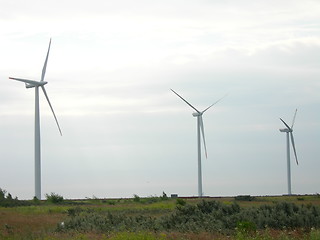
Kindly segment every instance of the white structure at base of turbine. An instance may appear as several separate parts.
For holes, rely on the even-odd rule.
[[[35,114],[34,137],[34,147],[35,169],[35,197],[40,200],[41,198],[41,152],[40,129],[40,125],[39,102],[39,87],[41,87],[50,107],[54,117],[61,136],[62,133],[57,119],[52,106],[49,99],[44,86],[48,82],[44,81],[50,49],[51,43],[51,38],[49,44],[49,45],[46,57],[42,71],[41,80],[39,81],[25,79],[19,78],[14,78],[10,77],[8,78],[25,83],[26,88],[35,88]]]

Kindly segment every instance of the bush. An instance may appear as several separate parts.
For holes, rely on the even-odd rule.
[[[159,197],[155,196],[149,196],[149,197],[141,199],[140,200],[141,203],[150,204],[161,201],[161,199]]]
[[[40,200],[35,196],[34,195],[33,201],[32,199],[34,205],[39,205],[40,204]]]
[[[255,197],[253,197],[249,195],[238,195],[240,196],[236,196],[235,199],[235,200],[240,201],[251,201],[255,200]]]
[[[262,205],[258,207],[242,208],[236,203],[230,204],[224,204],[218,201],[202,201],[195,205],[186,204],[185,200],[181,199],[177,199],[177,208],[170,214],[165,214],[159,217],[151,214],[146,214],[145,210],[134,212],[106,212],[97,210],[76,208],[68,210],[69,219],[64,222],[65,224],[63,229],[57,229],[63,231],[78,231],[82,232],[91,231],[108,233],[125,231],[132,232],[146,231],[159,232],[191,232],[195,233],[204,232],[210,232],[228,234],[236,234],[245,239],[247,235],[261,229],[271,228],[276,229],[295,229],[299,228],[307,230],[320,228],[320,207],[311,205],[297,205],[285,202],[271,205]]]
[[[134,194],[134,198],[133,201],[136,202],[140,202],[140,197],[136,194]]]
[[[49,196],[49,194],[46,194],[46,196],[47,202],[55,204],[62,203],[64,199],[63,196],[60,195],[52,192]]]
[[[116,203],[117,202],[113,200],[109,200],[106,202],[110,205],[115,205]]]
[[[32,205],[29,202],[21,200],[17,200],[19,199],[16,197],[14,199],[10,193],[7,193],[7,191],[0,188],[0,206],[5,207],[10,207],[23,206],[27,206]]]
[[[180,198],[177,198],[176,200],[176,204],[181,206],[185,206],[186,205],[186,201]]]
[[[256,227],[255,223],[248,221],[242,221],[237,223],[237,231],[243,233],[247,234],[248,233],[252,233],[256,231]]]
[[[163,191],[163,193],[161,197],[160,196],[161,200],[168,200],[168,198],[167,194]]]

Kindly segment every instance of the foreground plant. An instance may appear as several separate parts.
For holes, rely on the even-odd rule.
[[[263,230],[268,228],[281,230],[286,229],[305,229],[309,232],[312,228],[316,229],[320,227],[320,208],[312,205],[296,205],[292,203],[278,203],[271,205],[263,205],[258,207],[242,208],[236,203],[230,204],[223,204],[217,201],[203,201],[195,205],[188,205],[183,206],[179,204],[172,213],[160,216],[148,216],[144,210],[134,212],[107,212],[95,211],[92,209],[85,210],[80,208],[68,209],[69,217],[64,223],[64,227],[58,226],[56,230],[62,232],[75,231],[86,232],[91,231],[99,233],[109,233],[125,231],[134,232],[146,231],[157,232],[175,232],[198,233],[203,232],[218,233],[226,235],[242,234],[254,233],[258,230]]]

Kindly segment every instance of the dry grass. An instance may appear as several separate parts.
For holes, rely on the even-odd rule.
[[[54,230],[59,222],[60,222],[64,219],[65,215],[60,213],[50,213],[34,214],[17,212],[16,209],[12,209],[8,208],[6,209],[0,208],[0,236],[6,236],[13,235],[20,236],[34,234],[38,234],[46,232],[50,232]]]

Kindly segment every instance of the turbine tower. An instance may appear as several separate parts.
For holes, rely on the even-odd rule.
[[[46,70],[49,55],[51,43],[51,38],[49,44],[49,45],[42,72],[40,81],[31,80],[19,78],[15,78],[9,77],[11,79],[26,83],[25,84],[26,88],[35,88],[35,113],[34,146],[35,169],[35,197],[40,200],[41,198],[41,157],[40,134],[40,127],[39,106],[39,88],[40,86],[47,100],[52,112],[54,117],[61,136],[62,136],[61,128],[60,127],[52,106],[49,99],[46,91],[44,86],[48,82],[44,81]]]
[[[170,90],[174,93],[186,103],[193,109],[197,112],[195,112],[191,114],[195,117],[197,117],[197,137],[198,157],[198,197],[202,197],[203,196],[202,185],[202,175],[201,156],[201,137],[200,135],[202,134],[203,141],[206,159],[207,157],[207,152],[205,140],[204,129],[203,121],[202,116],[206,111],[221,100],[222,98],[217,101],[202,111],[200,111],[193,106],[188,102],[185,99],[172,89]]]
[[[293,134],[293,126],[295,121],[297,110],[296,108],[294,115],[293,120],[291,127],[289,127],[287,123],[282,119],[280,117],[280,119],[286,127],[287,128],[282,129],[278,129],[281,131],[279,132],[284,132],[286,133],[287,145],[287,177],[288,191],[288,195],[290,195],[292,194],[291,189],[291,176],[290,157],[290,139],[291,137],[291,142],[295,157],[296,163],[298,166],[298,161],[296,151]],[[289,139],[289,135],[290,133],[290,137]]]

